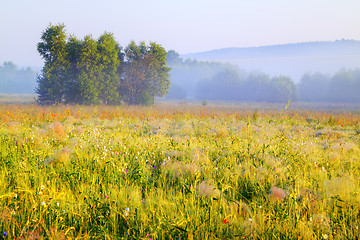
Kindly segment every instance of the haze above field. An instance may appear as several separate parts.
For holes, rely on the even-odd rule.
[[[247,1],[227,0],[223,1],[207,0],[189,1],[191,0],[175,1],[156,0],[152,1],[140,0],[113,1],[107,0],[101,2],[95,1],[72,1],[66,0],[59,3],[44,0],[34,1],[18,0],[20,1],[2,1],[0,11],[0,27],[1,31],[0,46],[0,62],[11,61],[22,67],[41,67],[43,63],[35,48],[40,39],[41,33],[50,23],[64,23],[67,27],[67,32],[82,37],[90,33],[96,38],[105,31],[113,32],[119,44],[125,46],[130,40],[141,41],[155,41],[161,44],[168,50],[173,49],[182,54],[207,51],[214,49],[233,47],[253,47],[292,43],[316,41],[334,41],[340,39],[360,39],[360,16],[358,12],[360,2],[356,0],[333,1],[323,0],[288,1],[282,0],[267,1],[263,0]]]
[[[314,42],[278,45],[246,48],[227,48],[197,53],[181,55],[185,59],[189,58],[201,61],[213,61],[229,63],[236,65],[240,68],[247,71],[254,71],[259,70],[271,75],[283,75],[290,76],[295,82],[299,82],[304,73],[308,73],[319,72],[328,74],[332,74],[343,68],[356,68],[360,66],[360,41],[348,40],[340,40],[332,42]]]

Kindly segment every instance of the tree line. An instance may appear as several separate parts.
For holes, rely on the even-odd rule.
[[[227,70],[220,72],[211,78],[199,81],[196,91],[196,98],[199,99],[214,100],[237,101],[247,101],[270,102],[285,102],[289,100],[294,101],[298,100],[297,89],[291,78],[284,76],[279,76],[270,78],[268,75],[261,73],[251,74],[246,77],[239,75],[234,69],[227,69]]]
[[[25,68],[19,68],[13,63],[9,61],[5,61],[0,67],[0,93],[4,93],[29,94],[33,93],[33,89],[35,88],[35,82],[34,80],[36,76],[35,72],[29,67]]]
[[[166,94],[170,86],[169,73],[170,69],[167,65],[166,57],[167,53],[162,46],[154,42],[150,42],[150,44],[130,42],[126,48],[122,48],[116,41],[112,33],[105,32],[96,41],[91,35],[87,35],[81,40],[72,35],[68,36],[65,31],[65,24],[54,25],[50,24],[42,34],[41,39],[37,46],[37,50],[45,62],[42,71],[37,77],[37,86],[35,90],[38,95],[37,101],[41,104],[117,104],[121,103],[150,105],[154,103],[156,97],[161,97]]]
[[[167,99],[184,99],[188,96],[198,100],[229,101],[282,102],[290,101],[313,102],[356,103],[360,103],[360,69],[342,69],[333,74],[309,73],[304,74],[297,84],[289,76],[276,76],[272,77],[262,72],[252,72],[248,73],[232,65],[214,62],[201,62],[194,60],[184,60],[174,51],[168,51],[168,63],[171,68],[172,82]]]
[[[341,70],[332,75],[328,75],[319,73],[306,74],[302,77],[298,87],[300,101],[313,102],[337,102],[341,103],[345,102],[360,103],[360,69],[341,69]]]
[[[214,62],[200,61],[193,59],[182,59],[178,53],[173,50],[168,51],[167,60],[168,65],[171,69],[170,73],[171,75],[171,86],[167,95],[166,98],[173,99],[183,99],[187,98],[191,99],[195,99],[196,91],[197,86],[199,81],[206,78],[210,78],[220,72],[230,68],[235,68],[232,65],[218,62]]]

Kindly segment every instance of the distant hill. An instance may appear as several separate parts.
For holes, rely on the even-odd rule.
[[[204,52],[181,55],[182,58],[187,59],[187,58],[205,61],[215,61],[226,62],[237,65],[242,69],[249,71],[261,71],[271,75],[286,75],[291,77],[297,83],[305,72],[318,72],[331,74],[342,68],[355,68],[360,67],[360,41],[350,40],[338,40],[333,42],[312,42],[288,44],[268,46],[243,48],[228,48],[220,49]]]

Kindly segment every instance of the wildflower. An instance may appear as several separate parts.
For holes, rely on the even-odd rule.
[[[95,207],[94,203],[93,205],[91,205],[92,208],[96,208]]]
[[[7,232],[3,232],[3,235],[6,236],[8,235]]]
[[[40,189],[42,190],[46,187],[44,185],[41,185]]]
[[[225,218],[224,217],[223,222],[224,224],[228,224],[230,222]]]
[[[18,196],[18,194],[16,194],[15,193],[14,198],[17,198]]]
[[[42,207],[43,206],[46,206],[46,203],[45,202],[41,202]]]
[[[84,200],[88,199],[87,198],[86,194],[84,197]]]
[[[124,216],[128,216],[128,212],[131,210],[129,208],[125,208],[125,210],[123,214]]]
[[[109,196],[105,196],[105,199],[109,198],[107,197]]]
[[[328,239],[328,235],[326,234],[321,235],[323,236],[323,239]]]
[[[56,204],[59,208],[60,203],[58,202]]]

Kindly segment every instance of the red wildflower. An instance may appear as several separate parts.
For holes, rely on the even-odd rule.
[[[230,222],[225,218],[224,217],[223,222],[224,224],[228,224]]]

